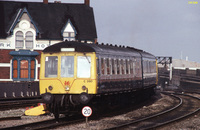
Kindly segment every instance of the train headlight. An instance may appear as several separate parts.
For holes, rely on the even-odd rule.
[[[67,85],[65,88],[66,91],[69,91],[70,89],[69,85],[68,87]]]
[[[86,90],[87,89],[86,86],[82,86],[82,90]]]
[[[50,86],[47,88],[51,91],[54,89],[52,88],[54,87]]]

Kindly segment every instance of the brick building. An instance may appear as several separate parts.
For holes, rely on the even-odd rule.
[[[35,89],[35,88],[38,87],[40,64],[40,54],[42,50],[48,46],[65,40],[72,41],[77,41],[91,43],[95,43],[97,39],[96,29],[94,17],[93,10],[89,5],[90,1],[89,0],[85,0],[84,4],[71,4],[56,2],[52,3],[48,3],[48,0],[43,0],[43,2],[24,2],[4,1],[0,1],[0,91],[0,97],[16,97],[16,95],[23,96],[35,96],[37,92],[25,92],[34,85],[34,91],[39,91]],[[17,88],[19,92],[14,92]],[[24,87],[28,89],[23,91]]]

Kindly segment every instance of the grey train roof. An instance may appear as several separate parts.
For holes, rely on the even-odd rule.
[[[99,55],[108,55],[113,56],[111,55],[118,56],[132,56],[141,57],[141,54],[144,57],[148,58],[152,58],[155,59],[155,55],[154,57],[152,54],[145,52],[141,50],[130,47],[120,47],[109,45],[105,45],[93,44],[83,43],[72,41],[65,41],[60,43],[54,44],[48,47],[43,50],[44,53],[54,53],[61,52],[61,48],[75,48],[75,51],[78,52],[95,52]]]
[[[69,18],[77,32],[77,34],[76,38],[79,40],[88,40],[97,38],[96,28],[93,11],[93,8],[90,7],[84,4],[77,4],[55,3],[50,3],[46,4],[39,2],[24,2],[4,1],[0,1],[0,38],[5,38],[9,36],[11,34],[8,34],[10,28],[15,20],[20,9],[22,9],[26,8],[32,19],[32,21],[38,29],[40,35],[36,37],[38,38],[36,39],[63,39],[61,32]]]

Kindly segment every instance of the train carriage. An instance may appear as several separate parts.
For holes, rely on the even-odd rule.
[[[62,111],[68,110],[71,106],[75,107],[74,106],[82,104],[86,104],[90,102],[92,98],[96,98],[97,94],[99,96],[107,94],[118,93],[122,93],[140,90],[148,88],[152,88],[151,91],[156,85],[157,81],[156,60],[155,56],[141,50],[129,47],[120,47],[109,45],[103,45],[82,43],[73,41],[65,41],[48,47],[44,49],[41,55],[40,87],[40,92],[43,96],[43,101],[49,105],[48,109],[52,112],[58,115]]]

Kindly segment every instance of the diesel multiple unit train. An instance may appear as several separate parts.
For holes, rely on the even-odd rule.
[[[83,43],[72,41],[66,41],[59,43],[55,44],[44,49],[41,55],[40,84],[40,92],[42,95],[43,100],[47,105],[47,109],[55,115],[55,117],[59,117],[59,113],[64,113],[68,112],[77,106],[84,105],[90,103],[94,99],[103,96],[112,94],[116,97],[122,93],[125,93],[124,96],[129,95],[133,92],[141,91],[142,92],[146,90],[152,92],[155,87],[157,83],[157,62],[155,56],[149,53],[130,47],[112,46],[114,45],[92,44]]]

